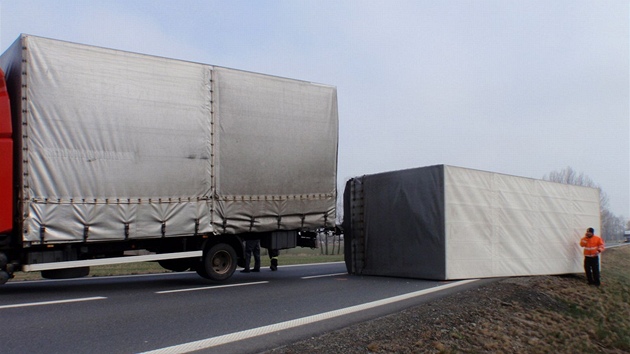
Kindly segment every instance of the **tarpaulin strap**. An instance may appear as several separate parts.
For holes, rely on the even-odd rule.
[[[86,240],[87,242],[89,231],[90,226],[88,225],[84,225],[83,239],[85,243]]]
[[[195,228],[194,235],[197,236],[198,234],[200,222],[198,218],[196,219],[195,220]]]
[[[129,236],[129,225],[130,227],[129,223],[124,223],[124,236],[125,240],[128,240]]]
[[[253,215],[250,220],[250,224],[249,231],[251,232],[253,228],[255,222],[255,218]]]

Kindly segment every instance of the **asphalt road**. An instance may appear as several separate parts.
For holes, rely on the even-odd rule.
[[[188,352],[195,350],[205,353],[256,353],[400,310],[467,287],[477,286],[485,281],[442,282],[394,278],[351,276],[347,274],[343,262],[312,265],[281,266],[276,273],[264,268],[261,273],[237,273],[226,282],[218,283],[206,280],[191,272],[154,275],[13,282],[0,286],[0,346],[2,353],[135,353],[153,351],[160,353]]]

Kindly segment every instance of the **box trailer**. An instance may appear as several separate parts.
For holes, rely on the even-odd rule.
[[[444,165],[432,166],[356,177],[347,182],[344,193],[344,225],[345,258],[348,271],[353,274],[404,277],[443,280],[493,277],[575,273],[583,271],[579,241],[588,227],[600,227],[599,190],[595,189]]]
[[[0,89],[0,281],[6,281],[16,271],[42,271],[48,277],[85,274],[88,266],[140,261],[159,261],[167,270],[195,270],[203,277],[220,280],[228,278],[243,259],[242,240],[258,238],[263,246],[278,249],[315,244],[316,230],[335,227],[338,124],[336,87],[214,66],[60,41],[22,34],[0,57],[0,66],[5,76]],[[145,249],[149,254],[129,256]]]

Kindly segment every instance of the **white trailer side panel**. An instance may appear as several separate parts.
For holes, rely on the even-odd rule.
[[[211,190],[210,176],[207,172],[211,163],[210,124],[210,83],[211,67],[203,65],[28,36],[22,36],[15,45],[22,46],[22,82],[27,86],[22,90],[25,112],[22,117],[25,126],[21,145],[28,150],[23,166],[25,173],[23,187],[25,219],[23,241],[52,243],[81,240],[94,241],[149,237],[165,235],[192,234],[195,230],[195,219],[199,220],[199,232],[211,232],[207,198]]]
[[[231,233],[300,227],[322,227],[326,218],[332,226],[334,219],[337,140],[336,89],[332,87],[214,67],[206,65],[22,35],[0,59],[12,92],[13,109],[21,136],[17,142],[23,151],[20,209],[23,213],[23,240],[27,243],[54,243],[164,237],[202,233]]]
[[[215,228],[231,233],[245,232],[252,228],[264,231],[279,229],[295,229],[306,227],[335,226],[335,218],[338,124],[336,91],[334,87],[222,68],[214,68],[215,106],[217,121],[217,193]]]
[[[600,227],[599,206],[599,193],[596,189],[449,166],[444,166],[445,173],[446,275],[446,279],[576,273],[582,270],[582,260],[579,241],[587,227]]]

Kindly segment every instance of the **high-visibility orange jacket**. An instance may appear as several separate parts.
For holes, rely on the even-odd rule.
[[[585,236],[581,239],[580,244],[581,247],[584,247],[584,256],[589,257],[593,257],[597,256],[604,251],[605,247],[604,241],[597,235],[594,235],[590,238]]]

